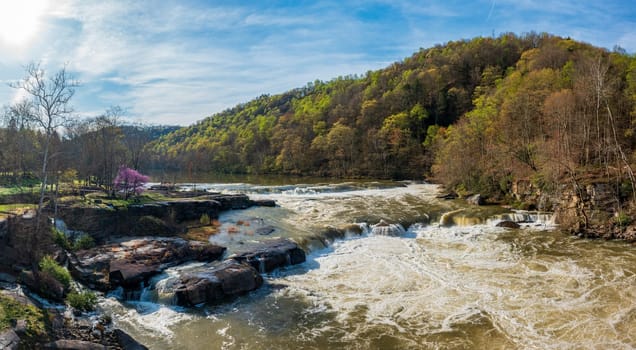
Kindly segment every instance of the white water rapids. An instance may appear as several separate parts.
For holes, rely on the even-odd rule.
[[[388,186],[381,184],[356,184],[261,187],[240,185],[207,185],[211,190],[231,192],[244,191],[254,198],[275,199],[279,206],[230,212],[222,216],[222,231],[210,240],[228,245],[230,250],[248,241],[281,237],[292,238],[311,251],[307,263],[282,269],[265,276],[266,283],[261,289],[223,305],[183,309],[142,297],[142,301],[123,302],[113,297],[103,299],[100,305],[112,314],[116,324],[153,349],[634,349],[636,343],[636,248],[628,243],[582,240],[558,232],[550,221],[550,216],[510,213],[498,208],[471,207],[460,202],[437,200],[437,186],[422,184]],[[340,227],[354,223],[366,228],[362,235],[349,235],[342,239],[317,239],[326,226]],[[370,227],[381,221],[405,227],[397,236],[373,235]],[[494,227],[494,223],[500,219],[535,220],[515,230]],[[272,227],[274,231],[262,236],[239,224],[245,222]],[[182,270],[188,266],[170,270],[156,279],[159,288]]]

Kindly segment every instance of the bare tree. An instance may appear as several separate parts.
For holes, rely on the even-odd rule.
[[[31,100],[32,109],[29,115],[33,122],[43,131],[45,139],[43,147],[43,154],[41,172],[41,182],[40,196],[37,213],[39,218],[42,209],[47,182],[47,169],[50,157],[49,153],[52,138],[56,135],[57,129],[67,122],[73,111],[70,102],[79,83],[73,79],[64,67],[48,78],[46,73],[39,63],[30,63],[25,67],[26,75],[22,80],[10,84],[11,87],[22,90],[28,95],[24,98]]]

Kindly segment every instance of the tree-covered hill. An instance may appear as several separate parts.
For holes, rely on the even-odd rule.
[[[559,39],[546,35],[528,34],[521,37],[506,33],[498,38],[481,38],[453,42],[421,50],[412,56],[381,70],[368,72],[364,77],[351,76],[339,77],[328,82],[317,81],[304,87],[273,96],[265,95],[217,114],[167,136],[152,145],[153,152],[166,165],[224,172],[305,174],[347,177],[358,176],[381,177],[420,177],[428,171],[432,158],[430,152],[430,138],[435,135],[438,126],[448,126],[472,108],[472,96],[486,74],[486,80],[501,74],[517,63],[523,52]]]
[[[417,178],[434,173],[441,182],[466,189],[495,192],[504,190],[511,177],[537,175],[546,178],[563,175],[554,173],[567,167],[610,166],[610,158],[623,157],[631,164],[633,140],[632,125],[636,86],[633,75],[634,57],[617,50],[611,52],[569,39],[546,34],[529,33],[524,35],[504,34],[498,37],[455,41],[421,50],[413,55],[384,69],[369,72],[363,76],[339,77],[327,82],[317,81],[279,95],[265,95],[217,114],[161,138],[149,145],[157,165],[197,170],[240,173],[270,173],[354,177]]]

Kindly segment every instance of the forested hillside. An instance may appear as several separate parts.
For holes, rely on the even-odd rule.
[[[317,81],[300,88],[278,95],[265,95],[210,117],[167,136],[152,145],[156,158],[162,160],[165,165],[224,172],[301,174],[346,177],[419,178],[429,171],[432,160],[431,141],[437,132],[438,126],[445,127],[457,121],[459,117],[471,110],[474,92],[484,79],[494,79],[516,64],[523,52],[559,39],[544,35],[530,34],[519,37],[509,33],[496,38],[483,38],[453,42],[422,50],[401,62],[395,63],[385,69],[369,72],[363,77],[350,76],[337,78],[328,82]]]
[[[278,95],[265,95],[165,136],[151,145],[155,160],[164,165],[222,172],[299,174],[347,177],[416,178],[432,176],[451,187],[496,195],[508,192],[513,179],[528,179],[546,187],[560,179],[569,178],[584,170],[592,170],[619,179],[630,192],[635,137],[633,132],[636,100],[636,59],[621,50],[610,51],[572,40],[545,34],[530,33],[524,35],[504,34],[497,38],[480,38],[452,42],[426,49],[388,67],[362,76],[339,77],[328,82],[317,81],[304,87]]]

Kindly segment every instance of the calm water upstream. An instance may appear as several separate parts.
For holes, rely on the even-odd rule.
[[[274,208],[261,207],[227,213],[221,217],[221,232],[209,239],[233,250],[252,241],[283,237],[293,238],[309,252],[307,262],[265,275],[265,284],[261,289],[223,305],[184,309],[171,306],[167,287],[180,272],[198,268],[194,265],[173,269],[155,279],[152,287],[145,290],[138,301],[123,301],[112,295],[102,300],[100,305],[113,314],[116,324],[153,349],[636,349],[636,247],[627,243],[582,240],[561,233],[551,224],[549,215],[531,215],[527,213],[506,213],[503,209],[470,207],[462,202],[437,200],[438,187],[426,184],[376,182],[302,185],[197,184],[197,188],[230,193],[246,193],[253,198],[275,199],[279,205]],[[331,241],[327,227],[344,228],[352,224],[360,226],[365,233]],[[503,218],[535,221],[515,230],[494,227]],[[394,225],[393,237],[373,228],[381,219]]]

